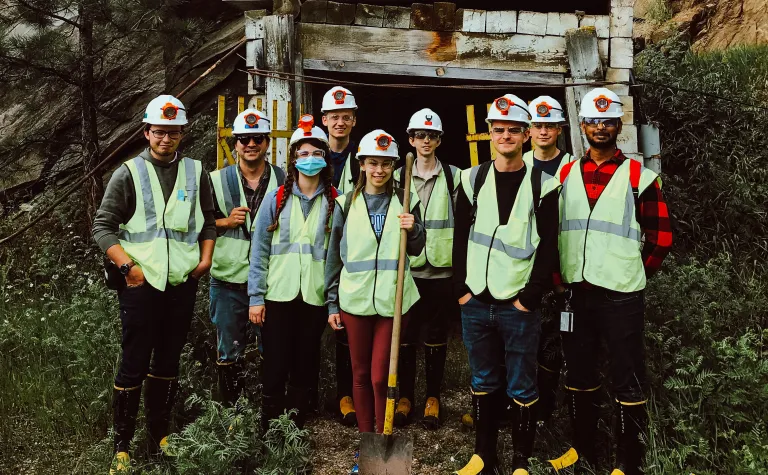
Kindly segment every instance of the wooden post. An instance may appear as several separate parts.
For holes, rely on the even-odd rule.
[[[264,48],[264,28],[263,19],[266,14],[266,10],[245,11],[245,26],[246,36],[248,40],[246,44],[246,64],[247,68],[260,69],[265,69]],[[263,75],[248,74],[248,93],[252,95],[263,94],[265,85],[265,79]]]
[[[289,130],[293,122],[288,113],[288,102],[292,101],[293,86],[291,81],[294,77],[278,73],[294,73],[294,19],[292,15],[271,15],[264,18],[264,37],[266,69],[276,73],[266,79],[266,100],[268,111],[273,112],[270,116],[273,129],[282,130]],[[283,138],[273,138],[273,153],[271,163],[285,167],[287,151],[287,140]]]
[[[566,48],[572,77],[571,82],[576,84],[604,79],[604,75],[602,63],[599,55],[597,35],[594,27],[584,27],[566,32]],[[579,112],[581,99],[592,88],[589,86],[576,86],[566,88],[566,106],[568,117],[573,157],[581,158],[588,147],[587,143],[581,132],[579,118]]]

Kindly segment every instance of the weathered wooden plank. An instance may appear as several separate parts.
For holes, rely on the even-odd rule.
[[[408,29],[410,26],[411,9],[407,7],[395,6],[384,6],[384,15],[383,28],[391,28]]]
[[[576,83],[594,80],[602,80],[604,76],[602,63],[599,56],[597,35],[594,28],[586,27],[568,31],[565,36],[572,81]],[[581,100],[591,87],[586,86],[566,87],[566,108],[568,113],[569,129],[574,156],[579,157],[583,156],[588,146],[585,139],[582,135],[578,118]]]
[[[264,17],[265,37],[266,69],[277,72],[292,73],[294,65],[294,19],[292,15],[272,15]],[[289,130],[291,124],[288,115],[288,104],[292,99],[292,84],[287,78],[269,77],[266,80],[266,107],[274,128],[278,130]],[[287,152],[287,139],[281,138],[275,138],[272,150],[271,163],[285,167]]]
[[[299,0],[273,0],[272,13],[274,15],[291,15],[295,17],[300,13],[301,5]]]
[[[631,38],[633,30],[633,19],[634,11],[633,7],[616,7],[611,10],[610,19],[610,37],[614,37]]]
[[[631,38],[610,38],[610,67],[617,68],[625,68],[632,69],[634,58],[633,43]]]
[[[564,73],[552,73],[521,71],[508,71],[440,66],[439,67],[416,65],[390,64],[344,61],[309,59],[304,59],[303,66],[305,70],[343,72],[359,74],[379,74],[426,77],[463,80],[487,81],[497,83],[524,83],[548,85],[557,85],[564,84]]]
[[[611,9],[617,8],[626,7],[634,8],[634,6],[636,2],[635,0],[611,0]]]
[[[609,51],[610,39],[598,39],[598,51],[602,62],[605,67],[609,64]]]
[[[487,13],[485,10],[459,9],[456,12],[455,31],[472,32],[485,32]]]
[[[355,24],[358,25],[376,27],[382,27],[384,18],[384,6],[379,5],[361,4],[357,4],[355,19]]]
[[[355,4],[351,4],[328,1],[327,3],[326,18],[326,23],[341,25],[351,25],[355,21],[356,8]]]
[[[432,29],[433,21],[433,4],[413,3],[411,9],[411,16],[410,27],[411,29],[430,30]]]
[[[300,17],[302,22],[311,23],[325,23],[326,19],[328,3],[327,0],[305,0],[301,7],[301,13]]]
[[[501,70],[531,71],[564,73],[567,69],[566,42],[565,37],[466,33],[460,32],[438,32],[409,29],[375,28],[358,26],[350,27],[326,24],[310,24],[298,23],[298,36],[305,59],[315,59],[390,64],[418,65]]]
[[[486,15],[486,22],[485,31],[488,33],[513,33],[517,32],[518,15],[516,11],[488,11]]]
[[[639,153],[637,127],[633,125],[624,124],[621,132],[617,138],[617,146],[625,153]]]
[[[453,31],[455,28],[455,17],[456,7],[455,3],[445,2],[435,2],[433,10],[433,29],[437,31]]]
[[[598,39],[606,39],[610,37],[610,17],[607,15],[586,15],[581,18],[579,26],[584,27],[590,26],[595,27]]]
[[[542,35],[546,34],[548,17],[547,13],[533,12],[522,11],[518,13],[517,26],[517,32],[522,34],[537,35]]]
[[[546,35],[565,36],[566,31],[580,27],[579,26],[579,20],[576,14],[570,13],[562,13],[550,12],[548,14],[546,31]]]
[[[248,38],[246,45],[246,67],[256,69],[264,69],[265,60],[264,47],[264,26],[263,19],[266,15],[266,10],[245,11],[245,22],[246,38]],[[248,94],[254,94],[263,93],[265,85],[265,81],[263,76],[248,74]]]
[[[245,32],[246,38],[250,40],[252,39],[263,38],[263,17],[267,14],[266,10],[255,10],[251,11],[244,12],[245,20]]]

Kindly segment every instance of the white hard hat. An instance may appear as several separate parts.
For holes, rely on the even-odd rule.
[[[580,116],[584,118],[620,118],[624,116],[623,105],[619,97],[616,93],[606,88],[596,88],[586,94],[582,99],[580,111]]]
[[[561,123],[565,122],[564,112],[560,103],[555,99],[549,96],[540,96],[533,100],[529,105],[529,113],[532,118],[531,122],[544,123]]]
[[[435,112],[428,108],[426,108],[418,111],[411,116],[407,130],[409,134],[415,130],[432,130],[437,131],[441,134],[443,133],[442,122],[439,116]]]
[[[289,147],[293,146],[294,144],[303,140],[312,139],[316,139],[328,145],[328,138],[324,131],[320,128],[314,125],[314,120],[313,116],[309,114],[306,114],[300,117],[298,127],[293,133],[289,142]]]
[[[398,144],[390,134],[380,129],[376,129],[363,137],[360,141],[356,158],[359,159],[366,157],[386,157],[395,159],[399,159]]]
[[[143,120],[144,123],[155,125],[184,125],[188,124],[186,111],[182,102],[178,99],[171,95],[161,95],[150,101],[145,112]]]
[[[322,103],[321,112],[324,113],[334,110],[347,109],[357,110],[357,107],[354,96],[348,89],[340,86],[336,86],[325,93]]]
[[[488,112],[486,122],[490,124],[492,120],[521,122],[527,124],[531,122],[529,113],[527,103],[518,97],[512,94],[507,94],[499,98],[495,99]]]
[[[271,126],[270,121],[264,112],[253,109],[246,109],[237,116],[233,123],[233,135],[256,134],[263,134],[268,135],[271,131]]]

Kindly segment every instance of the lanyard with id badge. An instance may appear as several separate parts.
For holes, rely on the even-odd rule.
[[[571,301],[573,294],[571,289],[566,290],[564,310],[560,312],[560,331],[565,332],[573,332],[573,323],[574,315],[573,310],[571,306]]]

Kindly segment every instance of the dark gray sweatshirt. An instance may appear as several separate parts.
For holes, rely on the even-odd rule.
[[[339,313],[338,288],[340,276],[343,265],[340,255],[340,244],[344,228],[343,210],[341,206],[335,206],[333,221],[326,260],[325,280],[326,286],[326,299],[329,315]],[[385,193],[373,195],[361,193],[366,202],[374,231],[379,239],[383,224],[383,218],[386,214],[391,196]],[[420,254],[426,244],[426,237],[418,205],[413,210],[415,221],[413,229],[408,233],[407,250],[408,255],[416,256]],[[412,194],[411,199],[412,207],[416,204],[413,200],[419,199]]]
[[[95,217],[92,231],[93,237],[100,249],[104,252],[112,246],[119,243],[118,237],[119,225],[127,223],[134,214],[136,203],[135,188],[129,169],[123,164],[112,175],[105,191],[103,199]],[[207,172],[203,171],[198,196],[204,218],[204,223],[198,241],[215,240],[217,235],[216,231],[213,200],[211,190],[210,179]],[[139,156],[151,163],[158,177],[166,203],[171,195],[176,179],[180,155],[170,163],[161,162],[151,156],[149,149],[145,149]]]

